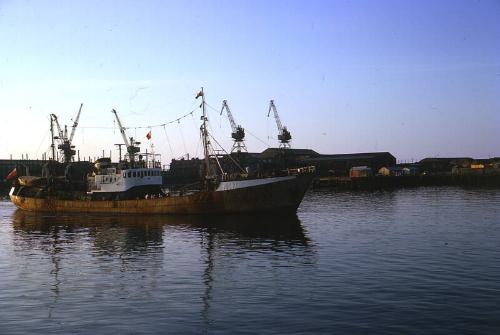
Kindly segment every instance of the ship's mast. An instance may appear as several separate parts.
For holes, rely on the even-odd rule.
[[[204,94],[203,87],[202,87],[200,92],[197,94],[196,99],[201,96],[202,100],[202,105],[201,103],[202,111],[202,118],[203,122],[201,127],[202,135],[202,139],[204,148],[204,152],[205,158],[204,157],[205,171],[205,179],[208,179],[212,177],[211,175],[209,151],[209,145],[210,145],[207,127],[207,122],[208,118],[206,117],[205,104],[205,98]]]
[[[127,145],[123,143],[119,143],[114,145],[117,146],[119,151],[119,162],[123,161],[122,160],[122,146]]]

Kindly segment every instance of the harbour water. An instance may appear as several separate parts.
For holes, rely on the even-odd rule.
[[[17,211],[9,201],[0,201],[0,334],[156,334],[160,333],[297,334],[323,333],[356,334],[452,334],[463,333],[500,334],[500,189],[428,188],[423,187],[385,192],[349,192],[309,191],[295,217],[177,217],[85,216],[79,215],[39,216]]]

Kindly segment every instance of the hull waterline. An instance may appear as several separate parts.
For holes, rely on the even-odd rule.
[[[312,180],[312,175],[301,175],[281,181],[254,186],[220,191],[202,191],[190,194],[151,199],[127,200],[66,200],[50,197],[40,198],[19,196],[14,194],[10,195],[11,201],[19,208],[25,211],[59,213],[69,212],[82,213],[135,214],[208,214],[278,212],[295,212],[302,201],[304,195]]]

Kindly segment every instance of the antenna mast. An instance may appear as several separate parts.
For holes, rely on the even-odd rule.
[[[114,145],[117,146],[119,151],[119,162],[123,161],[122,160],[122,146],[126,145],[122,143],[119,143]]]

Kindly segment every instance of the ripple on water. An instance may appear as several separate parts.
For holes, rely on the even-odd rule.
[[[500,191],[452,188],[419,188],[387,192],[339,192],[309,191],[296,216],[288,217],[236,216],[224,217],[117,217],[78,215],[43,216],[16,211],[8,201],[0,202],[0,314],[1,333],[11,334],[42,333],[74,334],[157,333],[314,333],[498,333],[500,329],[499,313],[500,299]]]

